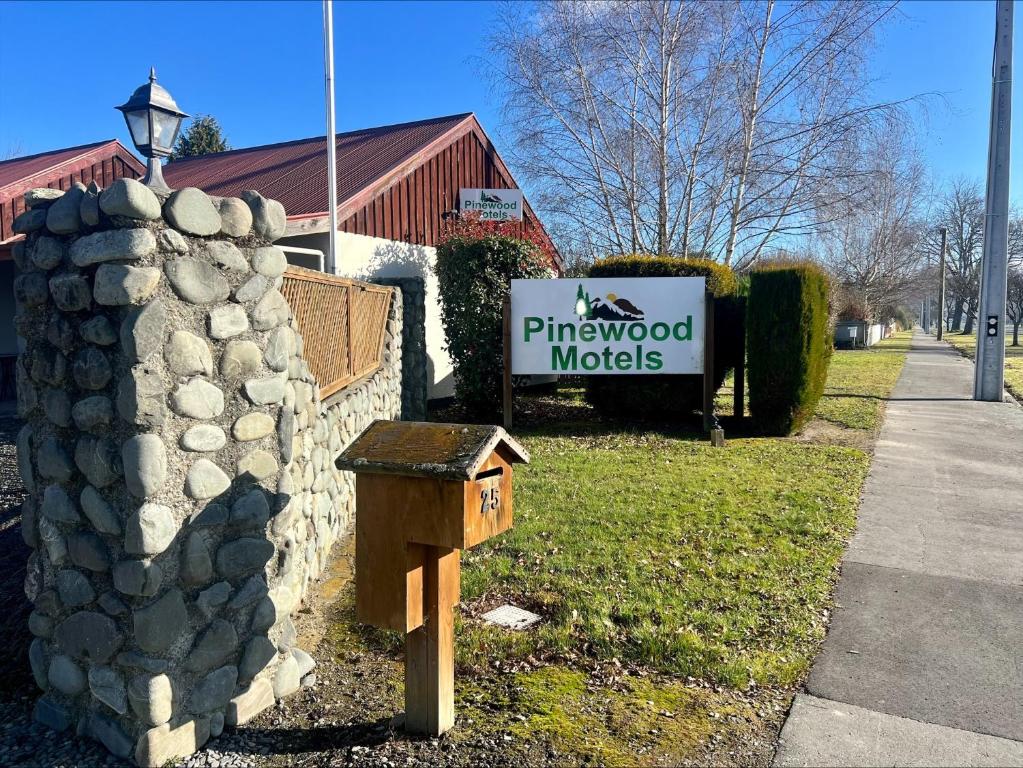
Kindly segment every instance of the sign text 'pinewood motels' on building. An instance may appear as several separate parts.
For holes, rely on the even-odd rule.
[[[459,196],[460,206],[459,210],[463,213],[478,213],[482,221],[521,221],[523,217],[523,192],[518,189],[491,189],[461,188]]]
[[[706,285],[704,277],[669,277],[661,278],[596,278],[549,280],[511,280],[511,374],[625,375],[632,374],[700,374],[704,372]]]

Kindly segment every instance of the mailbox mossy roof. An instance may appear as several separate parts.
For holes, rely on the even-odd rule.
[[[528,463],[530,457],[522,446],[498,426],[376,420],[366,428],[338,458],[336,464],[339,469],[350,471],[436,478],[467,481],[473,479],[487,458],[502,445],[505,449],[505,457],[513,463]]]

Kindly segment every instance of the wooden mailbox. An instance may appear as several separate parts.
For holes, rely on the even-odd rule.
[[[338,468],[356,473],[356,612],[359,622],[406,633],[406,730],[438,736],[454,724],[453,609],[460,599],[459,551],[478,544],[512,527],[512,464],[529,462],[527,452],[501,428],[494,426],[385,421],[374,421],[337,459]]]

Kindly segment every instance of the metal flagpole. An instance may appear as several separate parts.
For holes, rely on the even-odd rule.
[[[993,62],[992,100],[980,303],[978,313],[974,400],[1002,401],[1004,378],[1004,323],[1006,305],[1010,148],[1013,0],[998,0],[996,7],[996,29]]]
[[[332,0],[323,0],[324,34],[324,53],[326,104],[326,133],[328,174],[329,244],[329,251],[326,257],[325,271],[330,274],[337,274],[336,248],[337,226],[337,173],[335,123],[334,65]]]

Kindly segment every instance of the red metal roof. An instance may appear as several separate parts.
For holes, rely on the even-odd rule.
[[[197,187],[216,196],[237,196],[244,190],[253,189],[282,203],[290,218],[325,213],[328,209],[326,151],[326,136],[230,151],[167,163],[164,169],[165,179],[172,188]],[[472,117],[471,112],[457,115],[343,133],[336,136],[339,206],[461,124]]]
[[[67,170],[67,166],[77,165],[85,158],[100,154],[113,154],[119,150],[132,157],[119,141],[113,139],[104,141],[17,158],[0,162],[0,198],[5,200],[10,189],[18,187],[23,191],[28,183],[34,186],[44,186]],[[136,159],[136,163],[144,172],[144,167]]]

